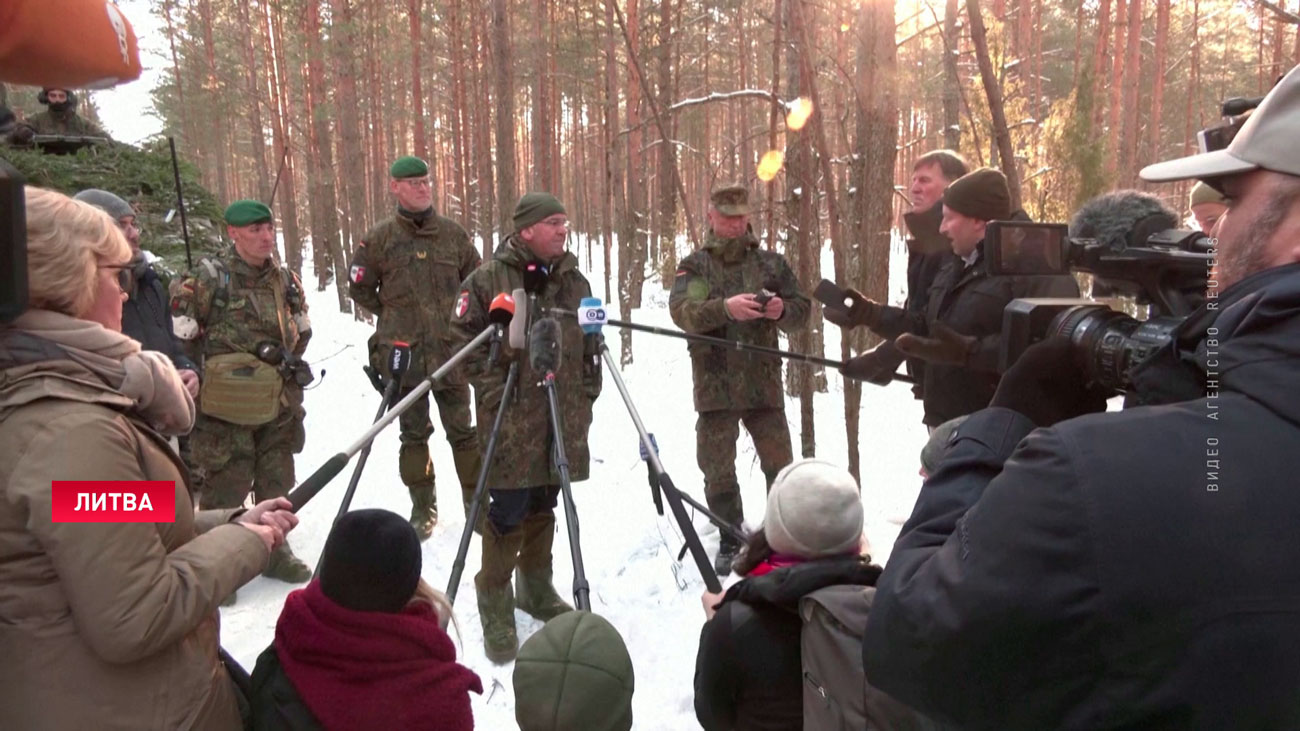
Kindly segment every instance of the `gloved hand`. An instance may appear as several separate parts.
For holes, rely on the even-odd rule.
[[[882,311],[882,306],[872,301],[855,289],[851,288],[842,291],[850,303],[848,310],[837,308],[823,307],[823,315],[826,320],[842,328],[850,329],[855,327],[862,326],[873,328],[879,325]]]
[[[976,337],[962,335],[941,322],[936,322],[931,325],[929,338],[906,333],[900,336],[894,341],[898,349],[908,356],[918,358],[932,363],[956,365],[966,365],[978,342]]]
[[[374,388],[382,395],[386,393],[386,384],[385,380],[374,368],[369,365],[364,365],[362,368]]]
[[[904,359],[903,354],[889,341],[875,348],[850,359],[841,368],[842,374],[847,378],[864,381],[881,386],[891,383],[898,367]]]
[[[1010,409],[1025,415],[1041,428],[1081,415],[1105,411],[1107,399],[1112,395],[1107,389],[1088,383],[1081,362],[1069,340],[1064,337],[1055,337],[1035,344],[1026,350],[1002,376],[990,406]]]

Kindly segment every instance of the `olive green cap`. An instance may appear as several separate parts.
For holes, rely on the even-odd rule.
[[[241,227],[263,222],[271,222],[273,218],[271,210],[264,204],[258,201],[245,199],[233,202],[225,209],[224,216],[226,223],[232,226]]]
[[[413,156],[403,156],[394,161],[390,167],[390,176],[395,179],[403,179],[408,178],[423,177],[429,175],[429,168],[427,163],[421,159]]]
[[[714,188],[710,195],[710,201],[714,208],[724,215],[731,216],[736,216],[749,214],[751,210],[749,203],[749,191],[746,186],[738,184],[730,184]]]
[[[540,192],[530,192],[521,197],[516,206],[513,215],[513,221],[515,232],[521,231],[535,224],[552,215],[561,214],[566,214],[566,210],[557,198],[548,193]]]
[[[984,167],[971,172],[954,181],[945,189],[942,200],[944,206],[968,217],[984,221],[1005,220],[1011,216],[1011,200],[1006,177],[1000,170]]]

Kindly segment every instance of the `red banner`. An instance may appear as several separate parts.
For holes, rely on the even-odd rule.
[[[119,522],[168,523],[175,521],[175,483],[171,481],[52,481],[52,522],[103,523]]]

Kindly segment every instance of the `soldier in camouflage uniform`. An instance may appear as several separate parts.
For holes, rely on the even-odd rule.
[[[531,370],[527,351],[516,351],[503,342],[498,364],[489,364],[487,348],[476,349],[467,362],[467,371],[475,386],[478,424],[491,425],[502,399],[509,398],[489,475],[491,503],[482,537],[482,567],[475,579],[487,657],[498,664],[513,660],[518,648],[514,611],[516,607],[544,621],[572,609],[557,593],[552,584],[552,555],[559,476],[553,462],[548,405],[545,391],[538,385],[541,375]],[[458,343],[465,343],[488,326],[488,306],[495,295],[522,287],[524,266],[534,262],[546,267],[546,282],[536,299],[538,307],[574,310],[592,290],[578,268],[578,259],[564,248],[568,222],[563,206],[551,195],[531,192],[520,199],[513,220],[516,231],[499,247],[493,258],[474,271],[464,283],[450,321]],[[561,363],[555,375],[560,406],[565,450],[572,481],[586,480],[589,472],[587,438],[593,403],[601,389],[600,363],[584,364],[584,336],[574,317],[561,319]],[[519,370],[514,394],[503,393],[509,366],[517,361]],[[478,433],[485,446],[489,435],[485,427]],[[516,570],[514,592],[510,575]]]
[[[760,248],[748,225],[749,207],[747,187],[736,185],[715,189],[710,196],[709,229],[702,249],[681,260],[669,301],[672,320],[686,332],[710,335],[759,346],[774,347],[778,344],[778,329],[787,333],[798,331],[807,322],[810,306],[784,256]],[[738,526],[743,521],[743,508],[735,471],[736,445],[741,421],[752,437],[769,489],[776,474],[792,460],[791,440],[785,416],[780,360],[693,341],[688,346],[692,362],[697,423],[697,462],[705,477],[705,492],[709,509]],[[727,575],[740,544],[723,533],[715,567],[720,576]]]
[[[271,210],[257,201],[235,201],[225,211],[228,234],[234,242],[234,251],[221,257],[203,258],[195,269],[173,283],[171,305],[175,335],[185,343],[190,358],[205,368],[196,424],[190,436],[191,466],[201,509],[241,507],[251,489],[257,502],[285,495],[295,483],[294,456],[302,450],[305,442],[303,396],[301,383],[306,365],[300,361],[312,334],[300,280],[274,260],[275,233]],[[214,392],[214,363],[258,351],[259,347],[281,357],[284,366],[276,369],[283,381],[278,410],[270,421],[257,425],[238,424],[212,415],[219,408]],[[311,569],[294,556],[287,543],[273,553],[265,575],[293,583],[311,579]]]
[[[36,114],[25,122],[38,135],[80,136],[109,138],[108,134],[97,125],[76,113],[77,97],[72,91],[59,88],[44,88],[37,97],[40,102],[48,107],[47,111]]]
[[[408,155],[391,164],[389,189],[397,199],[397,212],[368,231],[357,248],[350,268],[349,294],[355,302],[378,315],[377,331],[371,341],[371,365],[387,378],[386,364],[394,342],[405,342],[411,347],[412,359],[397,397],[404,397],[451,354],[448,315],[452,310],[462,282],[482,261],[462,226],[434,212],[427,163]],[[437,519],[435,479],[427,443],[433,430],[427,395],[400,415],[399,473],[410,491],[413,506],[410,520],[422,539],[429,537]],[[469,414],[470,392],[463,373],[458,368],[435,384],[432,391],[452,453],[466,511],[473,495],[480,466],[478,442]]]

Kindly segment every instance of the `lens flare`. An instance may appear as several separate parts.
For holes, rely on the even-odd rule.
[[[764,182],[769,182],[774,179],[783,167],[784,157],[783,153],[779,150],[770,150],[763,155],[757,167],[757,177]]]
[[[811,100],[805,97],[799,97],[791,103],[786,119],[786,125],[788,129],[796,131],[801,129],[806,123],[813,113],[813,105]]]

